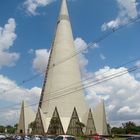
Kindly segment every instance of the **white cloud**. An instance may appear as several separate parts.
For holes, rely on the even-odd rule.
[[[74,42],[76,49],[77,52],[81,51],[82,52],[78,54],[78,58],[79,60],[80,66],[82,69],[88,64],[88,60],[86,59],[84,54],[86,54],[88,52],[86,48],[87,48],[87,44],[83,39],[78,37],[79,38],[76,38]]]
[[[19,113],[21,105],[20,105],[22,101],[23,100],[27,101],[30,104],[37,103],[35,107],[39,104],[38,103],[41,91],[41,88],[37,87],[34,87],[30,89],[25,88],[21,87],[20,87],[13,81],[9,79],[9,78],[2,75],[0,75],[0,103],[0,112],[2,112],[0,116],[0,124],[13,124],[17,123],[19,117]],[[8,104],[10,104],[11,106],[7,108],[4,109],[4,104],[1,104],[4,102],[9,106]],[[16,106],[12,106],[12,105],[16,105],[14,104],[19,104]],[[16,108],[18,110],[13,110]]]
[[[134,113],[134,110],[132,108],[131,110],[129,106],[125,106],[121,108],[117,111],[118,114],[122,114],[121,113],[123,114],[128,113],[126,114],[130,113]]]
[[[17,120],[19,119],[19,112],[17,111],[11,110],[9,110],[5,112],[2,112],[0,118],[2,121],[0,121],[1,124],[4,125],[9,125],[10,124],[14,126],[17,122],[18,124]]]
[[[91,43],[87,45],[91,47],[89,48],[94,48],[92,49],[96,48],[99,48],[99,45],[96,43]]]
[[[37,12],[37,8],[42,7],[44,7],[55,1],[56,0],[26,0],[23,5],[24,5],[26,9],[28,14],[31,15],[37,15],[40,13]]]
[[[140,79],[140,71],[139,69],[135,74],[135,77],[138,79]],[[138,60],[135,65],[136,67],[137,65],[138,69],[140,68],[140,60]]]
[[[100,56],[101,59],[104,60],[106,59],[105,55],[101,53]]]
[[[136,66],[139,67],[140,67],[140,60],[136,62]]]
[[[35,50],[35,57],[33,61],[33,68],[37,73],[41,73],[44,72],[47,66],[48,61],[49,57],[50,51],[46,49],[37,49],[39,50]]]
[[[106,107],[108,118],[110,123],[113,124],[126,120],[139,120],[140,110],[140,104],[139,100],[140,96],[140,82],[135,79],[131,74],[128,73],[124,75],[119,77],[96,85],[87,89],[88,93],[87,98],[88,99],[91,106],[93,106],[95,105],[94,100],[97,102],[100,98],[104,98],[105,99]],[[116,69],[114,68],[104,67],[104,68],[99,70],[92,75],[94,75],[93,78],[94,80],[106,78],[105,77],[122,71],[124,71],[128,69],[123,67],[121,68]],[[91,101],[92,99],[92,103]]]
[[[79,37],[77,37],[74,42],[77,52],[79,50],[84,50],[86,52],[88,51],[86,49],[88,44],[81,38]]]
[[[15,60],[16,62],[19,58],[19,54],[15,53],[12,53],[0,51],[0,68],[2,68],[4,66],[10,66],[8,67],[13,66],[15,65]]]
[[[119,10],[117,18],[107,23],[104,23],[101,28],[102,28],[103,32],[104,31],[111,28],[112,30],[112,28],[116,28],[121,25],[128,23],[130,19],[136,18],[137,17],[139,13],[137,9],[138,2],[135,0],[116,0],[118,4],[119,8]]]
[[[108,105],[108,110],[109,112],[113,110],[115,107],[115,105]]]
[[[89,62],[85,56],[85,55],[88,51],[89,50],[85,50],[79,57],[82,74],[83,78],[90,77],[92,78],[87,81],[82,82],[85,86],[90,83],[93,84],[93,83],[97,85],[95,85],[87,88],[86,91],[86,98],[90,106],[93,107],[99,103],[101,99],[105,100],[108,121],[113,125],[117,125],[120,124],[125,121],[131,120],[140,123],[139,114],[140,116],[140,101],[139,103],[140,95],[140,81],[136,80],[134,76],[129,73],[114,79],[106,81],[102,83],[98,84],[96,84],[100,79],[102,79],[114,74],[119,73],[123,71],[128,71],[128,69],[124,67],[118,68],[111,68],[107,66],[93,73],[89,73],[86,67],[89,63]],[[87,44],[84,40],[80,38],[76,38],[75,41],[75,45],[78,49],[81,48],[87,49]],[[140,64],[138,60],[137,65]]]
[[[34,52],[33,48],[32,50],[31,48],[28,52],[29,54],[33,54]]]
[[[4,66],[11,66],[15,65],[15,63],[19,58],[19,54],[14,52],[13,53],[9,52],[10,47],[12,46],[17,36],[15,32],[16,24],[15,20],[12,18],[11,17],[8,21],[8,23],[3,26],[5,27],[0,27],[0,68],[2,68]]]
[[[88,48],[88,44],[82,39],[83,38],[77,37],[74,42],[76,49],[77,52],[81,51],[81,53],[79,53],[77,57],[78,57],[80,67],[81,71],[82,78],[84,78],[90,75],[90,73],[88,73],[86,67],[88,64],[88,60],[85,55],[87,52],[88,54],[87,46]],[[93,48],[99,48],[97,46],[99,45],[95,44]],[[93,44],[90,44],[90,46],[93,46]]]
[[[140,79],[140,72],[138,73],[136,73],[135,76],[137,79]]]
[[[32,89],[28,89],[21,87],[20,87],[13,81],[6,77],[2,75],[0,75],[0,89],[1,93],[0,100],[2,100],[2,99],[6,101],[7,101],[18,102],[23,101],[21,100],[26,99],[26,101],[33,101],[35,100],[31,98],[33,94],[33,96],[39,96],[40,88],[36,87],[30,88]],[[16,97],[16,101],[15,101],[15,97]]]

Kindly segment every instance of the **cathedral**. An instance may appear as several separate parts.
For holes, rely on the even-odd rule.
[[[42,134],[40,135],[49,134],[53,134],[57,135],[61,134],[78,135],[87,135],[95,133],[102,135],[108,135],[107,125],[105,111],[104,103],[103,101],[94,109],[89,108],[86,102],[83,87],[82,89],[81,75],[76,53],[76,49],[74,45],[74,41],[70,21],[67,5],[67,0],[62,0],[62,2],[59,17],[57,22],[57,26],[54,40],[52,44],[51,50],[47,67],[43,86],[37,113],[25,117],[25,114],[33,112],[29,108],[22,105],[21,111],[18,128],[18,133],[22,133],[26,134],[30,133],[35,134]],[[30,128],[30,123],[34,123],[34,127]]]

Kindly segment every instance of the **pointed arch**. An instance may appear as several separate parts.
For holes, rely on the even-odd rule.
[[[96,130],[94,121],[91,109],[89,109],[89,111],[86,125],[86,129],[85,134],[87,135],[91,134],[96,133]]]
[[[70,121],[67,131],[67,134],[72,135],[79,135],[83,134],[82,128],[80,124],[81,123],[82,124],[79,119],[78,114],[75,107],[74,108]]]
[[[48,134],[52,134],[57,135],[64,134],[64,132],[60,117],[56,106],[55,109],[56,110],[54,110],[52,118],[51,118],[47,133]]]

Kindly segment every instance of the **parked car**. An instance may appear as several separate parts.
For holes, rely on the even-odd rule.
[[[140,137],[138,136],[134,136],[136,137],[130,137],[125,140],[140,140]]]
[[[15,140],[23,140],[22,136],[18,135],[16,135],[15,138]]]
[[[57,136],[54,140],[75,140],[77,139],[73,136],[69,135],[61,135]]]
[[[88,136],[84,139],[87,140],[107,140],[107,139],[102,137],[98,135],[93,135],[95,136]]]
[[[7,137],[5,135],[1,134],[0,135],[0,140],[3,140]]]
[[[27,135],[26,135],[22,137],[24,138],[22,139],[27,140],[31,140],[31,137]]]
[[[33,135],[31,138],[31,140],[41,140],[42,138],[42,136],[40,135]]]
[[[54,140],[56,136],[52,135],[45,135],[47,136],[44,136],[40,139],[43,140]]]

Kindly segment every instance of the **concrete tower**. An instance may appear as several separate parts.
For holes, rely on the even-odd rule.
[[[105,109],[104,100],[102,100],[95,108],[93,111],[93,113],[95,124],[96,129],[98,133],[98,134],[103,135],[108,135],[109,134],[108,131],[106,118],[106,114]]]
[[[29,105],[24,101],[22,103],[22,107],[21,108],[19,121],[18,126],[17,133],[19,134],[23,134],[24,135],[30,133],[29,131],[29,127],[30,123],[34,121],[35,119],[35,113]]]
[[[59,18],[57,23],[57,27],[54,42],[53,42],[51,51],[48,65],[44,83],[40,100],[39,108],[42,110],[46,119],[46,124],[48,124],[53,116],[54,111],[56,107],[63,127],[64,133],[67,133],[72,113],[73,113],[74,109],[76,110],[80,121],[82,121],[82,118],[87,111],[87,107],[85,99],[83,90],[77,90],[74,83],[78,83],[79,86],[83,86],[81,84],[81,79],[79,65],[77,61],[77,57],[76,55],[74,56],[76,50],[74,44],[73,36],[70,22],[69,17],[66,0],[62,0],[61,8]],[[48,131],[49,125],[48,125],[46,129],[46,133]]]

